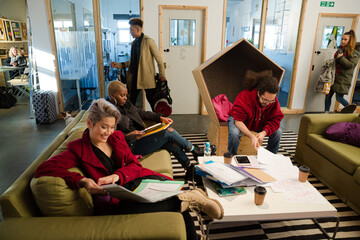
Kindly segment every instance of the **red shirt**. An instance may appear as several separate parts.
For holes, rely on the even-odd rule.
[[[250,90],[245,90],[239,93],[235,100],[234,105],[230,111],[229,115],[233,116],[235,120],[242,121],[250,131],[266,131],[268,137],[271,135],[280,127],[280,123],[284,116],[280,109],[280,105],[276,97],[274,102],[265,107],[261,107],[258,101],[257,89]]]

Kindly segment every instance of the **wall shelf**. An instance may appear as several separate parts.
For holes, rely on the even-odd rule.
[[[21,40],[23,41],[0,41],[0,45],[2,43],[16,43],[14,44],[19,43],[26,43],[29,41],[25,40]]]

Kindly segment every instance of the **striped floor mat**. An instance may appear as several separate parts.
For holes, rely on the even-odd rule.
[[[221,223],[212,224],[210,230],[210,239],[257,239],[304,239],[308,240],[327,239],[311,219],[306,220],[277,221],[257,222],[241,222]],[[344,203],[314,176],[310,174],[309,180],[312,185],[337,209],[340,223],[336,239],[360,239],[360,216]],[[293,160],[295,153],[297,136],[294,132],[288,131],[284,131],[281,140],[279,153],[289,157]],[[202,145],[208,140],[204,132],[199,134],[181,134],[194,144]],[[184,180],[185,171],[172,155],[172,161],[175,180]],[[323,228],[332,236],[335,224],[335,219],[319,219],[318,221]],[[199,218],[193,213],[193,218],[198,231],[200,232]],[[191,153],[187,153],[191,162],[196,163]],[[185,189],[193,188],[186,184]],[[264,139],[264,147],[267,143],[267,139]],[[293,162],[295,166],[298,163]]]

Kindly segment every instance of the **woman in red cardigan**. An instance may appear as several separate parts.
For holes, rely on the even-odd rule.
[[[154,203],[144,203],[120,201],[107,195],[99,186],[101,185],[115,183],[124,186],[130,190],[134,190],[138,186],[142,179],[149,178],[163,180],[172,180],[171,178],[143,167],[132,153],[125,140],[123,133],[119,131],[115,131],[116,125],[120,118],[120,114],[116,107],[104,99],[99,99],[93,101],[90,107],[87,122],[88,129],[85,130],[81,139],[70,142],[66,151],[42,163],[36,170],[35,177],[47,176],[62,177],[70,188],[75,189],[84,187],[93,197],[95,212],[97,214],[124,214],[167,211],[181,211],[183,215],[187,231],[188,239],[193,239],[196,235],[194,224],[189,214],[189,209],[199,209],[210,217],[220,219],[223,217],[223,209],[221,205],[218,201],[208,198],[202,190],[198,189],[185,192],[166,200]],[[78,173],[67,171],[71,168],[77,166],[86,174],[83,176]]]

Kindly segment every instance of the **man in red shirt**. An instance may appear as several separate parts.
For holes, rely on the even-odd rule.
[[[279,90],[278,80],[269,74],[268,75],[251,73],[253,77],[258,76],[252,79],[248,79],[248,88],[239,93],[235,100],[233,108],[229,112],[228,124],[229,126],[228,147],[228,151],[235,155],[236,155],[240,139],[243,133],[250,138],[253,147],[257,150],[261,144],[265,136],[269,136],[267,150],[277,154],[278,151],[282,132],[280,128],[280,123],[284,116],[280,109],[280,105],[277,98],[277,94]],[[259,132],[256,136],[249,131]]]

